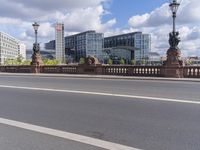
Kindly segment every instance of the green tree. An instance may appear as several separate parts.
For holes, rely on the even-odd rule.
[[[125,61],[122,57],[119,62],[122,66],[123,65],[125,64]]]
[[[17,59],[15,59],[7,58],[4,63],[6,65],[18,65],[19,63],[18,64]]]
[[[112,59],[108,59],[107,64],[112,65],[113,64],[113,60]]]
[[[31,60],[25,60],[20,64],[23,65],[30,65],[31,64]]]
[[[55,59],[43,59],[44,66],[45,65],[56,65],[60,64],[60,61]]]
[[[23,59],[22,55],[18,55],[18,57],[16,59],[18,65],[20,65],[23,61],[24,57]]]
[[[192,65],[192,61],[189,59],[187,59],[185,63],[187,64],[185,65]]]
[[[137,62],[133,59],[132,61],[131,59],[131,65],[135,65],[136,63]]]
[[[142,59],[141,61],[141,65],[144,65],[145,63],[145,59]]]
[[[84,64],[85,62],[85,58],[80,58],[79,63],[80,64]]]

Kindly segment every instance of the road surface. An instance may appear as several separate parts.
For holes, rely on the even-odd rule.
[[[87,150],[92,149],[96,150],[100,149],[112,149],[97,143],[96,140],[108,142],[112,145],[119,144],[119,146],[124,146],[123,149],[130,148],[136,149],[159,150],[173,149],[178,150],[196,150],[200,149],[200,82],[167,81],[147,80],[99,79],[60,77],[23,76],[9,75],[0,75],[0,121],[6,119],[30,125],[37,126],[50,129],[83,136],[83,141],[79,141],[54,135],[48,135],[48,133],[41,133],[23,128],[23,124],[19,127],[2,121],[0,125],[0,149],[8,150],[13,149],[18,149],[22,150],[29,149],[40,149],[45,150],[54,149],[58,150],[67,149],[83,149]],[[89,143],[85,142],[89,137]]]

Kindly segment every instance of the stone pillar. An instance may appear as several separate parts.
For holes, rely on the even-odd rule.
[[[166,77],[177,78],[183,78],[183,62],[180,60],[179,60],[181,53],[179,49],[172,49],[170,48],[167,52],[167,60],[164,62],[163,67],[161,71],[162,76]]]

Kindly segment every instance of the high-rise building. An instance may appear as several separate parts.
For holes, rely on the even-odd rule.
[[[18,56],[18,42],[19,44],[18,40],[11,36],[5,33],[1,32],[0,33],[0,64],[3,65],[5,63],[6,59],[16,59]]]
[[[64,24],[60,23],[57,23],[55,27],[55,40],[56,38],[55,42],[56,58],[56,59],[61,61],[62,63],[66,63],[65,60],[65,45],[64,30]]]
[[[103,42],[103,34],[101,33],[96,33],[95,31],[91,30],[92,31],[88,31],[84,32],[74,35],[66,37],[65,38],[65,46],[68,51],[74,51],[74,58],[77,63],[80,59],[81,58],[85,58],[89,56],[93,56],[97,57],[100,61],[102,60]]]
[[[104,47],[105,49],[109,49],[114,51],[119,50],[123,51],[126,50],[130,50],[131,58],[132,59],[137,60],[135,61],[139,62],[144,59],[147,59],[148,57],[148,55],[151,50],[151,36],[148,34],[144,34],[141,32],[132,32],[134,33],[123,34],[115,36],[109,37],[104,38]],[[123,57],[122,55],[121,57]],[[130,61],[129,59],[128,61]]]

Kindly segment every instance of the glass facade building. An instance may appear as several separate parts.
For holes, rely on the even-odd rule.
[[[151,36],[148,34],[144,34],[141,32],[135,32],[131,33],[125,34],[109,37],[106,37],[104,40],[104,47],[105,49],[110,48],[112,48],[114,52],[115,49],[122,49],[127,50],[127,49],[131,50],[132,49],[131,55],[131,59],[133,59],[139,62],[143,59],[148,59],[148,55],[151,50]],[[123,54],[121,57],[123,58]]]
[[[103,42],[103,34],[101,33],[97,33],[94,31],[87,31],[78,34],[66,37],[65,38],[65,46],[68,51],[74,51],[74,58],[77,63],[80,59],[81,58],[85,58],[89,56],[94,56],[98,58],[100,60],[102,60]]]

